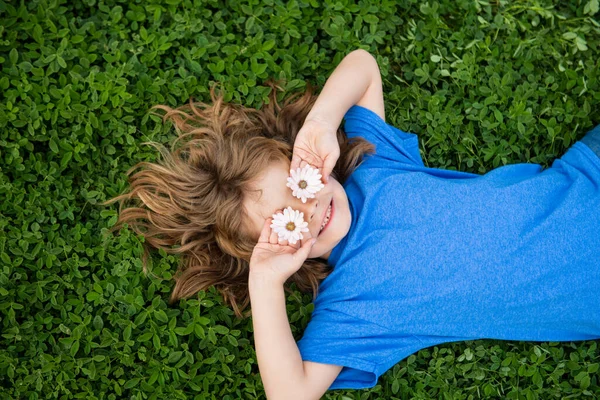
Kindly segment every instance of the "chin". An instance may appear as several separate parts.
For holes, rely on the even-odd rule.
[[[317,248],[318,244],[318,242],[311,250],[308,257],[306,258],[321,258],[331,250],[325,249],[321,249]]]

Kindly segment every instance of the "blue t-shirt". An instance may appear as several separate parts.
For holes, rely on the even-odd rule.
[[[417,136],[392,127],[370,110],[354,105],[344,116],[347,137],[362,136],[376,146],[376,154],[368,155],[343,185],[349,201],[352,220],[349,232],[332,251],[328,261],[335,269],[321,284],[312,315],[302,338],[297,343],[303,360],[344,366],[341,372],[329,389],[374,387],[380,375],[411,354],[433,345],[464,340],[489,339],[524,341],[574,341],[600,338],[600,158],[585,144],[577,142],[545,171],[539,164],[521,163],[499,167],[483,175],[425,167],[420,155]]]

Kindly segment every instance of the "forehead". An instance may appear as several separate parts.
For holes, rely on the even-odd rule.
[[[286,185],[289,174],[289,163],[279,162],[274,162],[267,167],[259,176],[254,183],[248,197],[244,202],[254,225],[262,226],[264,219],[268,218],[275,209],[281,206],[281,202],[285,197],[286,191],[290,189]]]

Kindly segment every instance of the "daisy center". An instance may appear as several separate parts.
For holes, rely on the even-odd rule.
[[[295,224],[292,222],[290,222],[286,224],[286,229],[290,231],[294,231],[296,228]]]
[[[305,180],[301,180],[303,181],[300,181],[298,185],[301,189],[305,189],[308,185],[306,181]]]

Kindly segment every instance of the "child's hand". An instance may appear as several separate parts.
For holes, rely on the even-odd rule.
[[[299,270],[307,258],[312,247],[311,237],[310,232],[303,232],[303,239],[294,245],[288,244],[288,240],[280,241],[276,232],[270,226],[272,221],[271,217],[266,219],[257,244],[254,248],[250,261],[250,279],[256,278],[277,284],[283,285],[289,277]]]
[[[309,164],[314,167],[320,169],[325,184],[328,183],[329,176],[335,165],[340,155],[340,149],[336,134],[337,130],[333,127],[322,121],[311,119],[304,122],[296,137],[293,150],[293,155],[291,163],[291,170],[295,170]]]

